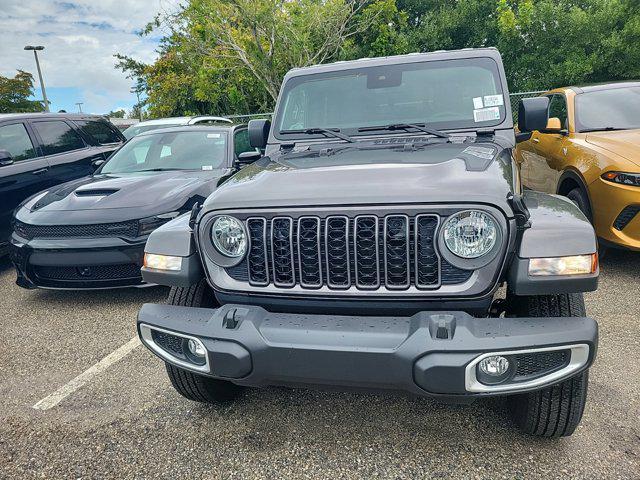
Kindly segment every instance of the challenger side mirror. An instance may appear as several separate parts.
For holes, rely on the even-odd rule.
[[[263,156],[259,151],[255,150],[253,151],[248,151],[240,153],[238,157],[237,163],[240,165],[244,165],[252,163],[261,158]]]
[[[270,120],[264,119],[249,120],[248,127],[249,141],[251,146],[255,148],[262,149],[266,148],[270,128],[271,124]]]
[[[15,162],[14,161],[9,151],[2,149],[0,149],[0,166],[4,166],[13,164]]]
[[[548,123],[549,98],[545,96],[540,97],[520,99],[518,113],[518,126],[520,133],[517,134],[516,139],[518,142],[525,141],[529,139],[533,131],[544,131]]]

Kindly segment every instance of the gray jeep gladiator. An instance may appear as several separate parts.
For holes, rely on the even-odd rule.
[[[584,414],[589,370],[597,350],[597,322],[586,316],[583,292],[596,290],[599,271],[595,233],[578,207],[563,197],[523,190],[511,150],[518,139],[547,128],[548,98],[525,99],[519,104],[519,132],[515,132],[502,60],[496,49],[471,49],[333,63],[292,70],[285,76],[272,121],[253,120],[249,127],[250,142],[265,154],[242,154],[236,171],[200,206],[153,232],[148,240],[142,273],[146,282],[171,286],[167,304],[144,304],[136,323],[142,343],[165,362],[171,384],[188,400],[223,403],[237,397],[244,388],[274,385],[401,391],[462,403],[493,395],[507,396],[516,424],[529,434],[553,437],[571,435]]]

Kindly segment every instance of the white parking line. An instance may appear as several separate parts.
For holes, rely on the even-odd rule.
[[[55,406],[71,394],[89,382],[96,376],[123,358],[141,344],[137,336],[136,336],[82,373],[61,387],[53,393],[33,405],[33,409],[43,410],[47,410]]]

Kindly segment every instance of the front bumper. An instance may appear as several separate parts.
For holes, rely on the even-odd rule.
[[[640,251],[640,214],[636,214],[621,230],[615,227],[616,220],[626,207],[635,207],[640,206],[640,188],[633,186],[615,184],[599,178],[589,185],[589,193],[591,198],[593,221],[597,236],[609,244],[632,250]]]
[[[10,239],[10,255],[17,272],[17,284],[25,288],[78,289],[94,289],[136,286],[143,284],[140,268],[143,264],[145,239],[133,241],[124,240],[119,238],[66,238],[26,240],[14,233]]]
[[[138,315],[138,332],[144,344],[163,360],[198,373],[248,386],[284,385],[291,386],[326,385],[351,388],[404,390],[420,395],[440,396],[463,401],[476,396],[511,393],[535,390],[569,377],[589,367],[594,359],[597,347],[597,323],[589,318],[475,318],[463,312],[421,312],[409,317],[368,317],[271,313],[260,307],[230,304],[214,309],[145,304]],[[481,355],[494,352],[524,353],[533,349],[544,351],[569,351],[565,367],[527,381],[488,388],[477,382],[475,364]],[[207,350],[206,361],[196,366],[185,357],[179,358],[159,342],[157,332],[174,334],[186,341],[191,337]]]

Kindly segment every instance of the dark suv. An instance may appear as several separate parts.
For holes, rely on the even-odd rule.
[[[10,231],[10,221],[13,210],[24,200],[34,194],[51,186],[92,174],[96,167],[96,162],[103,161],[126,140],[119,130],[103,117],[88,115],[35,113],[31,114],[0,114],[0,251],[4,250]]]
[[[294,70],[285,76],[272,123],[253,120],[248,127],[252,146],[265,148],[265,156],[235,174],[189,215],[179,217],[150,234],[142,276],[149,282],[173,286],[166,305],[145,305],[139,313],[138,328],[141,341],[165,362],[169,378],[178,392],[192,400],[215,402],[232,399],[244,388],[270,385],[397,389],[459,403],[494,395],[507,395],[516,421],[526,433],[545,436],[570,436],[581,419],[586,399],[588,372],[597,351],[597,323],[586,315],[582,292],[597,288],[598,269],[595,232],[575,204],[561,197],[523,190],[512,154],[516,141],[503,64],[495,48],[358,60]],[[519,114],[519,140],[547,126],[548,97],[523,100]]]

